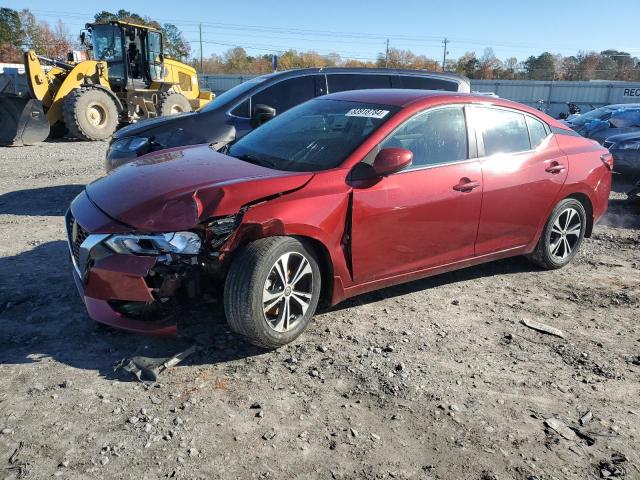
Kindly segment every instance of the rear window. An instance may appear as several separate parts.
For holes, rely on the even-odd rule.
[[[374,89],[383,88],[391,88],[391,81],[389,75],[367,74],[327,74],[328,89],[330,93],[352,90]]]
[[[485,155],[489,156],[500,153],[512,153],[530,150],[531,146],[528,129],[527,128],[524,114],[509,110],[490,108],[477,108],[476,113],[477,123],[481,126]]]
[[[527,116],[526,119],[529,130],[531,145],[532,148],[537,148],[547,136],[547,130],[544,124],[540,121],[531,117]]]
[[[416,89],[433,90],[458,91],[458,84],[455,82],[439,79],[415,76],[399,76],[397,80],[398,85],[396,88],[394,81],[394,88]]]

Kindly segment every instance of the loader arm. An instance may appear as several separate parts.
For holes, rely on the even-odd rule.
[[[74,65],[70,71],[62,73],[58,73],[61,69],[54,67],[48,74],[54,88],[50,90],[50,100],[46,98],[42,101],[48,108],[47,115],[50,125],[54,125],[58,121],[62,120],[62,104],[64,100],[70,92],[77,88],[88,85],[99,85],[110,91],[110,86],[108,78],[108,70],[107,63],[103,61],[87,60]]]

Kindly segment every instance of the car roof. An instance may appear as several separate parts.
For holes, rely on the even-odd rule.
[[[532,110],[531,107],[512,101],[482,94],[452,92],[439,90],[405,89],[368,89],[364,90],[356,90],[340,92],[329,94],[318,98],[369,103],[405,107],[418,102],[422,102],[432,99],[437,99],[445,102],[449,100],[457,102],[468,101],[471,103],[481,103],[515,107],[521,109]]]
[[[482,94],[452,92],[439,90],[401,89],[368,89],[339,92],[319,97],[315,100],[333,100],[350,101],[401,107],[419,108],[437,104],[458,103],[471,103],[516,109],[530,114],[543,120],[549,125],[565,130],[570,128],[542,112],[524,104],[501,98],[492,97]]]
[[[437,78],[458,82],[470,82],[467,77],[457,74],[449,72],[439,72],[422,69],[405,69],[353,67],[322,67],[318,68],[309,68],[286,70],[263,75],[262,77],[266,79],[275,78],[279,78],[309,74],[319,73],[330,74],[343,74],[347,73],[358,74],[376,74],[399,75]]]

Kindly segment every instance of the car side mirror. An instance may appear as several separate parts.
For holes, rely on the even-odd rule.
[[[413,159],[413,152],[407,149],[394,147],[389,147],[381,150],[376,156],[373,163],[373,169],[376,175],[380,177],[387,176],[402,170],[411,164]]]
[[[276,116],[276,109],[267,105],[261,104],[257,104],[253,109],[251,120],[251,125],[254,129],[259,126],[268,121]]]

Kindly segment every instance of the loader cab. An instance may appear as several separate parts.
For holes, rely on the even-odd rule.
[[[118,91],[134,90],[147,88],[154,82],[161,82],[163,78],[163,45],[161,32],[149,27],[115,21],[110,23],[100,24],[87,24],[87,30],[91,36],[91,46],[94,59],[106,61],[108,65],[109,82],[113,90]]]

